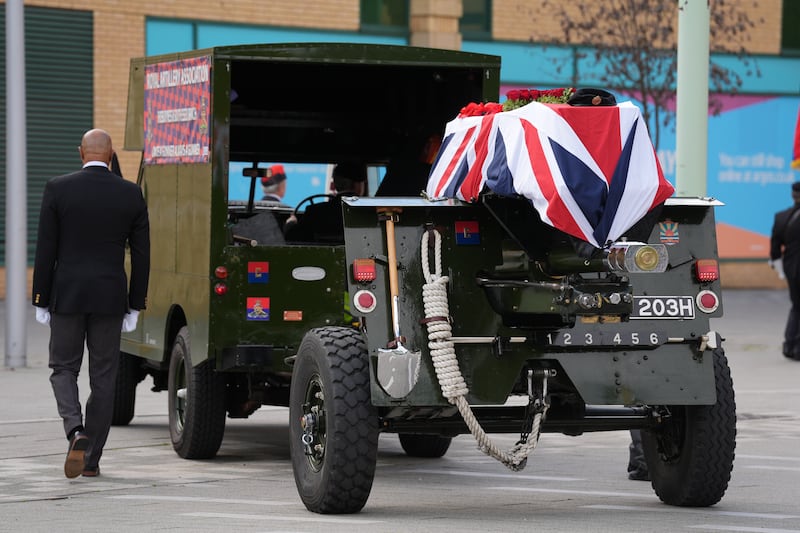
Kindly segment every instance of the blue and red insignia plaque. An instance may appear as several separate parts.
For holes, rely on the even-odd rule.
[[[270,301],[269,297],[247,297],[247,308],[246,317],[248,321],[269,321],[270,317]]]
[[[480,244],[480,235],[478,221],[455,221],[455,232],[456,244],[461,245],[476,245]]]
[[[266,284],[269,280],[269,262],[248,262],[248,283],[255,284]]]

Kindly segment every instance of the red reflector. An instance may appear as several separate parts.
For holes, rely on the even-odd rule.
[[[711,259],[700,259],[695,262],[695,274],[698,281],[703,282],[711,282],[719,279],[719,269],[717,260]]]
[[[362,307],[367,308],[372,306],[374,302],[374,297],[370,294],[365,292],[358,295],[358,304]]]
[[[217,266],[215,270],[215,276],[220,279],[224,279],[227,278],[228,272],[226,267],[224,266]]]
[[[711,291],[704,290],[697,294],[696,300],[697,306],[702,312],[711,313],[718,309],[720,302],[718,296]]]
[[[228,289],[226,284],[222,283],[217,283],[214,287],[214,292],[219,295],[223,295],[226,294]]]
[[[375,296],[372,292],[365,290],[360,290],[353,296],[353,305],[360,313],[371,313],[376,307],[377,301]]]
[[[368,282],[376,280],[376,272],[375,261],[372,259],[355,259],[352,266],[354,279],[358,282]]]

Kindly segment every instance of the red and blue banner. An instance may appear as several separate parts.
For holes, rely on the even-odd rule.
[[[144,109],[144,162],[148,164],[203,163],[209,161],[209,129],[211,121],[210,100],[210,77],[211,63],[210,56],[199,57],[145,66]]]
[[[664,177],[639,108],[630,103],[599,107],[578,107],[561,104],[544,104],[535,102],[514,110],[483,116],[458,118],[448,123],[443,144],[431,171],[426,192],[432,198],[451,197],[474,202],[484,188],[501,195],[521,195],[528,198],[544,222],[566,233],[600,247],[619,238],[649,211],[674,193],[674,188]]]
[[[796,169],[800,169],[800,110],[799,108],[797,122],[795,127],[794,138],[793,151],[792,155],[791,168]]]

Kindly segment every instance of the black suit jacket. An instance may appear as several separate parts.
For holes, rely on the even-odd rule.
[[[77,313],[124,314],[129,309],[144,309],[149,278],[150,256],[149,221],[147,207],[140,188],[134,183],[127,181],[101,166],[90,166],[76,172],[50,179],[45,186],[40,214],[33,280],[33,305],[46,308],[56,313]],[[131,277],[129,288],[124,264],[126,242],[131,248]]]
[[[800,255],[800,222],[800,212],[793,216],[800,208],[800,204],[779,212],[775,216],[771,234],[770,247],[770,258],[773,260],[783,257],[787,257],[792,260],[795,256]]]

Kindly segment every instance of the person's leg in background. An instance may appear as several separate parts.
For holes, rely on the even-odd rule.
[[[649,473],[645,459],[642,442],[641,434],[641,430],[630,430],[631,438],[631,442],[629,446],[629,451],[628,478],[632,480],[640,480],[649,481]]]

